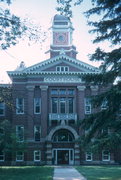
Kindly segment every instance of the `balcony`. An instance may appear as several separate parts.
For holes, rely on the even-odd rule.
[[[77,120],[77,114],[76,113],[68,114],[62,114],[54,113],[50,113],[49,116],[49,121],[51,126],[51,121],[54,121],[55,120],[61,123],[66,123],[67,125],[70,120],[74,120],[76,124]]]

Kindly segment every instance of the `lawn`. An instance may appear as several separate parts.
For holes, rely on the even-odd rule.
[[[40,166],[30,166],[16,167],[12,167],[8,166],[10,167],[0,167],[0,180],[52,180],[53,173],[53,169],[52,167],[42,166],[38,167]]]
[[[121,180],[121,166],[79,166],[75,168],[83,175],[88,179],[86,180]]]

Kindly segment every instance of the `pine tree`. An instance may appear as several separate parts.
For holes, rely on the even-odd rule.
[[[84,119],[81,123],[82,128],[86,129],[88,133],[84,137],[83,141],[81,141],[85,147],[91,147],[97,149],[110,149],[121,146],[121,50],[120,46],[121,40],[121,4],[120,0],[91,0],[93,7],[85,13],[88,20],[88,24],[91,28],[90,33],[95,33],[96,37],[92,43],[99,43],[108,41],[110,43],[111,47],[109,52],[104,52],[106,51],[99,48],[96,49],[94,54],[90,55],[90,61],[101,61],[100,69],[102,73],[95,75],[90,75],[83,77],[86,82],[90,84],[96,85],[100,88],[106,89],[105,91],[92,98],[93,107],[99,109],[105,103],[106,107],[101,110]],[[98,17],[96,22],[88,19],[93,17],[93,15]],[[76,4],[80,5],[81,0],[77,1],[76,0]],[[73,0],[69,3],[75,3],[75,1]],[[62,5],[66,7],[66,3]]]

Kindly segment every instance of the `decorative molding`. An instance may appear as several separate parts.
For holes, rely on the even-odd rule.
[[[40,88],[42,91],[46,91],[48,88],[48,86],[40,86]]]
[[[62,82],[60,83],[77,83],[81,82],[81,78],[75,77],[67,77],[63,76],[65,77],[46,77],[44,78],[44,82],[49,82],[58,83]]]
[[[90,86],[91,90],[93,91],[97,91],[98,90],[98,86]]]
[[[28,86],[25,87],[30,91],[33,91],[35,87],[35,86],[28,85]]]
[[[78,91],[84,91],[86,88],[86,86],[77,86]]]

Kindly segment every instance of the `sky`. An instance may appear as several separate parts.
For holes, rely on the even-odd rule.
[[[38,43],[30,43],[30,46],[27,41],[23,40],[19,40],[19,42],[16,46],[12,46],[12,47],[5,51],[4,50],[0,50],[0,83],[9,83],[10,81],[9,77],[7,75],[6,71],[11,71],[15,70],[22,60],[23,61],[24,61],[27,67],[35,64],[47,59],[49,59],[49,55],[44,53],[49,50],[49,46],[51,42],[50,38],[51,36],[51,30],[49,29],[51,26],[54,15],[58,13],[56,10],[57,5],[56,0],[13,0],[13,2],[10,7],[10,10],[16,15],[21,17],[22,18],[28,18],[36,24],[40,25],[42,27],[43,31],[47,32],[48,35],[46,41],[41,45]],[[95,37],[93,35],[89,34],[89,28],[87,24],[87,20],[83,13],[91,7],[90,0],[85,0],[81,5],[77,7],[73,7],[73,16],[72,21],[74,29],[75,29],[73,35],[73,43],[76,47],[78,52],[77,59],[90,64],[98,66],[94,62],[90,62],[88,57],[88,53],[89,54],[93,53],[97,46],[92,43],[93,38]]]

